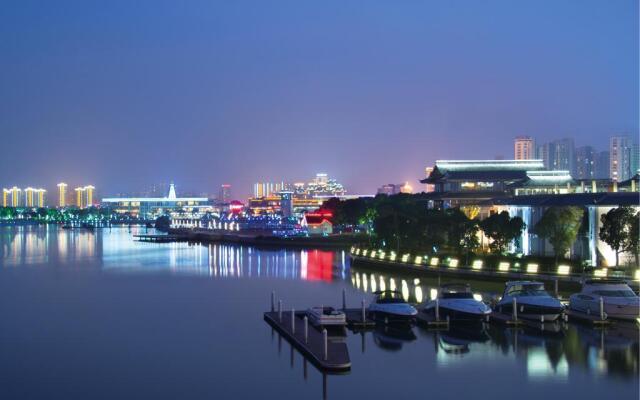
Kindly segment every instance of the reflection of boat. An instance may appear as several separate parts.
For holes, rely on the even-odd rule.
[[[73,228],[72,225],[68,224],[64,224],[63,226],[62,224],[62,229],[71,229]]]
[[[401,349],[404,344],[416,340],[416,336],[411,327],[407,326],[402,327],[394,326],[385,326],[383,327],[377,327],[373,334],[374,342],[380,347],[384,349],[397,351]]]
[[[468,284],[447,284],[440,287],[437,298],[426,303],[423,311],[435,316],[436,304],[438,307],[438,311],[440,318],[448,318],[453,322],[474,322],[484,320],[491,312],[490,307],[484,303],[475,299]]]
[[[532,281],[511,281],[506,283],[505,291],[501,299],[494,308],[497,312],[511,314],[513,311],[513,300],[515,299],[517,303],[517,317],[539,321],[544,317],[544,321],[555,321],[563,311],[564,307],[559,301],[548,294],[544,289],[543,283]]]
[[[344,313],[331,307],[314,307],[307,310],[307,314],[311,323],[316,326],[323,326],[321,327],[331,326],[342,327],[346,325],[346,317]]]
[[[624,281],[602,279],[604,280],[587,280],[583,285],[581,292],[570,296],[569,308],[574,311],[582,312],[591,315],[599,315],[600,311],[600,298],[603,302],[603,307],[606,317],[627,320],[636,320],[640,315],[640,299]]]
[[[414,319],[417,314],[417,310],[405,301],[401,293],[396,291],[387,290],[375,292],[376,298],[374,302],[369,305],[369,313],[373,319],[382,318],[390,322],[397,321],[410,321]]]

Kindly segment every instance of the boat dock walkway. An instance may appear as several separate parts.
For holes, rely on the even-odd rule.
[[[326,334],[318,330],[305,319],[306,312],[284,311],[273,311],[264,313],[264,319],[288,341],[313,363],[322,370],[326,371],[339,372],[349,371],[351,367],[351,363],[346,343],[338,342],[333,341],[327,338]]]
[[[133,235],[137,241],[146,242],[162,243],[175,242],[186,241],[189,239],[183,235],[161,234],[156,235],[148,234],[142,234],[138,235]]]

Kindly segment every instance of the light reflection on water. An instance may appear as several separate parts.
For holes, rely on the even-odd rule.
[[[350,268],[348,256],[343,252],[319,250],[275,250],[217,244],[197,245],[185,243],[142,243],[132,240],[132,233],[154,233],[144,228],[118,228],[89,231],[25,226],[21,227],[0,227],[0,265],[15,270],[22,266],[92,269],[119,276],[155,274],[196,276],[198,282],[221,280],[230,281],[253,278],[275,278],[292,292],[299,288],[303,279],[308,284],[321,283],[324,291],[337,300],[343,287],[349,291],[350,303],[356,296],[371,299],[376,290],[399,290],[409,302],[419,303],[435,296],[438,279]],[[638,382],[638,331],[636,326],[621,324],[600,331],[580,325],[569,324],[555,335],[528,329],[514,330],[492,325],[479,329],[454,329],[438,332],[416,327],[409,329],[383,328],[361,335],[351,335],[347,338],[354,368],[349,377],[334,384],[344,393],[350,392],[346,385],[362,388],[373,380],[387,379],[368,367],[377,363],[394,365],[399,378],[417,368],[429,370],[442,377],[477,376],[475,384],[487,383],[489,371],[497,370],[515,380],[519,378],[536,385],[565,383],[596,376],[616,390],[622,381],[632,393]],[[472,283],[473,291],[487,301],[500,290],[501,284],[485,283]],[[305,288],[299,297],[287,300],[298,306],[309,306],[320,300],[319,293],[307,293]],[[259,318],[252,327],[257,333],[266,328]],[[259,315],[265,304],[247,304]],[[239,281],[234,287],[241,294],[247,285]],[[594,390],[592,386],[581,394],[585,398]],[[194,329],[204,329],[193,318]]]

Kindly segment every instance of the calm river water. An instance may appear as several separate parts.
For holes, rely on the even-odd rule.
[[[303,309],[313,305],[341,305],[341,291],[346,288],[349,305],[356,306],[382,285],[403,291],[413,302],[428,297],[437,282],[406,276],[391,276],[350,268],[347,253],[317,250],[264,250],[240,246],[138,243],[131,234],[147,232],[144,228],[117,228],[92,231],[28,226],[0,228],[0,399],[56,398],[109,399],[123,398],[284,399],[424,398],[435,399],[465,398],[522,399],[638,399],[638,329],[633,325],[621,325],[602,331],[571,324],[558,335],[489,326],[486,331],[436,333],[417,327],[403,331],[380,329],[363,335],[351,333],[346,337],[353,368],[348,374],[324,376],[309,363],[306,373],[303,358],[265,324],[261,314],[269,308],[271,290],[290,308]],[[485,298],[498,291],[501,285],[474,284]]]

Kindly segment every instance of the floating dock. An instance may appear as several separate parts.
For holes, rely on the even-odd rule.
[[[175,242],[188,241],[188,238],[182,235],[173,235],[169,234],[155,235],[140,234],[142,235],[133,235],[137,241],[146,242],[162,243]]]
[[[569,309],[565,309],[565,313],[571,321],[586,323],[590,324],[594,326],[605,326],[610,325],[614,322],[606,317],[602,318],[599,314],[588,314],[573,310]]]
[[[432,315],[421,310],[420,309],[416,317],[416,322],[423,325],[429,328],[444,329],[449,329],[450,325],[450,321],[447,319],[437,319]]]
[[[275,311],[264,313],[264,320],[268,323],[307,358],[321,370],[331,372],[344,372],[349,371],[351,367],[351,363],[346,343],[338,342],[327,339],[323,332],[318,331],[315,327],[308,323],[305,330],[305,312],[300,312],[296,313],[291,311]]]

